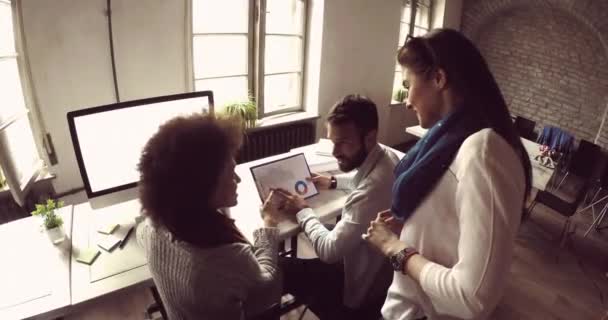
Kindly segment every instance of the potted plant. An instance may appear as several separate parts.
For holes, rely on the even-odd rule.
[[[398,102],[401,103],[405,102],[408,96],[408,92],[406,89],[402,88],[398,88],[393,94],[393,99]]]
[[[0,171],[0,189],[3,189],[5,187],[6,181],[1,170]]]
[[[63,241],[65,237],[62,227],[63,223],[63,219],[57,214],[56,210],[62,207],[64,203],[61,201],[56,202],[56,201],[52,199],[48,199],[45,204],[36,204],[36,210],[31,213],[35,216],[40,216],[43,220],[43,225],[46,231],[46,232],[53,244],[57,244]]]
[[[248,128],[252,128],[256,126],[257,115],[257,106],[255,102],[251,96],[247,101],[234,102],[224,105],[223,108],[222,114],[231,117],[235,117],[239,119],[242,123],[243,127]]]

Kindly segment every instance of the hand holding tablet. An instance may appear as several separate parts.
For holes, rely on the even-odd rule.
[[[312,175],[303,153],[255,166],[250,169],[261,200],[263,203],[273,189],[282,189],[288,193],[298,195],[305,199],[309,198],[319,193],[315,185],[312,180]]]

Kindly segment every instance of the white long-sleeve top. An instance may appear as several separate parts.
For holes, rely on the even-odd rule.
[[[395,153],[377,144],[354,174],[336,175],[338,188],[350,190],[341,213],[342,218],[330,232],[319,220],[311,208],[306,208],[297,213],[297,219],[302,229],[311,241],[316,253],[321,260],[328,263],[344,262],[344,304],[349,307],[356,308],[366,299],[381,299],[386,293],[386,288],[390,282],[390,268],[388,260],[361,238],[378,212],[390,208],[391,190],[394,179],[393,171],[398,159]]]
[[[234,243],[211,248],[200,248],[185,242],[175,239],[171,233],[162,227],[156,228],[147,219],[137,227],[138,242],[144,247],[152,275],[170,319],[227,319],[240,320],[249,315],[257,314],[279,300],[281,291],[280,276],[278,265],[278,228],[261,228],[254,231],[254,246],[243,243]]]
[[[516,233],[520,223],[525,187],[524,172],[519,158],[513,148],[492,129],[483,129],[465,140],[448,170],[410,218],[406,221],[399,239],[418,250],[430,262],[421,270],[420,285],[410,277],[396,271],[382,310],[384,319],[417,319],[426,315],[429,320],[466,319],[486,319],[501,299],[509,272]]]

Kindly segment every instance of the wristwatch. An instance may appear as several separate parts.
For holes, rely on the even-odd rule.
[[[419,254],[417,250],[411,247],[406,247],[395,254],[389,257],[389,260],[394,270],[403,273],[401,274],[406,274],[405,270],[404,269],[405,264],[410,257],[416,254]]]
[[[337,187],[337,179],[333,176],[331,176],[330,179],[331,182],[330,183],[329,189],[336,189]]]

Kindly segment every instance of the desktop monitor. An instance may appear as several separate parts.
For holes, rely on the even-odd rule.
[[[137,184],[139,180],[139,174],[137,167],[143,148],[152,135],[156,133],[160,125],[177,116],[213,112],[213,95],[211,91],[198,92],[164,96],[123,102],[74,111],[67,114],[69,128],[80,172],[83,180],[86,193],[93,208],[99,208],[137,198]]]

